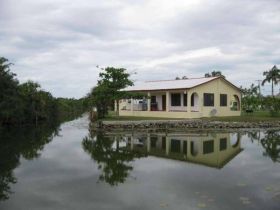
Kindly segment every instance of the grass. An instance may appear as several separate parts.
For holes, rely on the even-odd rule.
[[[280,119],[280,117],[274,117],[269,114],[271,113],[265,112],[257,112],[253,113],[249,113],[251,114],[243,113],[242,112],[241,116],[223,117],[218,117],[204,118],[202,119],[207,119],[215,121],[235,122],[250,122],[267,121],[279,121]]]
[[[128,116],[124,116],[108,115],[110,116],[106,116],[105,121],[132,121],[149,120],[181,120],[177,118],[166,118],[150,117],[142,117]],[[183,119],[182,117],[181,121]]]
[[[218,121],[231,122],[249,122],[268,121],[278,121],[280,120],[280,116],[271,116],[269,112],[263,111],[257,111],[259,112],[249,113],[242,113],[241,116],[225,117],[219,117],[201,118],[204,120]],[[145,117],[125,116],[116,116],[115,112],[109,112],[109,115],[103,120],[108,121],[131,121],[150,120],[181,120],[185,118],[165,118],[149,117]]]

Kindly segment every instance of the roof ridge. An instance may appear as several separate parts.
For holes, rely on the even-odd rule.
[[[154,82],[158,82],[171,81],[186,80],[198,79],[211,78],[216,78],[220,76],[213,76],[211,77],[201,77],[191,78],[181,79],[175,80],[177,79],[167,80],[157,80],[145,81],[145,83]]]

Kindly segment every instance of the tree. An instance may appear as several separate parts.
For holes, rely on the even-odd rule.
[[[262,104],[265,109],[269,111],[272,117],[275,117],[279,116],[280,110],[280,98],[273,97],[269,96],[262,98]]]
[[[15,78],[16,74],[12,73],[10,70],[11,63],[4,57],[0,57],[0,125],[13,124],[30,124],[36,123],[37,125],[39,121],[44,122],[50,122],[54,120],[58,120],[59,116],[67,116],[71,115],[72,119],[78,116],[83,113],[86,109],[84,102],[84,99],[64,99],[62,100],[54,98],[50,93],[41,89],[40,84],[32,81],[29,81],[22,84],[19,84],[18,80]],[[65,118],[59,118],[62,122]],[[61,100],[65,106],[59,106],[62,104]],[[66,108],[71,107],[68,109]]]
[[[280,162],[280,135],[278,131],[269,130],[265,132],[265,136],[261,139],[261,144],[265,150],[263,154],[265,156],[267,156],[271,158],[273,162]]]
[[[268,82],[269,83],[271,82],[272,87],[271,91],[272,89],[272,95],[274,98],[274,85],[278,84],[279,81],[280,83],[280,68],[279,70],[275,64],[269,71],[267,71],[263,72],[263,76],[265,76],[265,78],[262,82],[262,86],[266,83]]]
[[[139,152],[131,151],[127,148],[120,147],[120,142],[124,141],[121,136],[105,136],[105,134],[101,132],[94,133],[91,129],[88,136],[83,139],[82,144],[84,151],[88,153],[91,157],[97,163],[98,167],[101,171],[99,178],[100,181],[104,181],[112,186],[117,185],[120,183],[124,183],[129,174],[133,170],[133,166],[129,163],[137,158],[146,157],[147,155]],[[114,142],[117,145],[114,148]]]
[[[248,88],[243,88],[241,85],[240,89],[242,90],[242,108],[245,110],[255,110],[259,108],[261,104],[261,100],[260,99],[258,90],[259,90],[258,86],[255,86],[254,84],[250,84],[252,85]]]
[[[212,71],[211,73],[207,73],[206,72],[205,77],[220,77],[218,76],[223,77],[225,78],[225,76],[220,72],[222,71],[214,71],[216,70]]]
[[[175,79],[176,80],[182,80],[180,79],[185,80],[189,78],[186,76],[182,76],[181,78],[177,76]]]
[[[99,119],[104,118],[108,111],[108,107],[110,102],[113,101],[109,98],[111,98],[111,94],[109,88],[106,87],[108,86],[103,85],[99,85],[97,86],[92,88],[92,89],[89,95],[91,103],[88,104],[95,106],[97,110],[97,116]]]
[[[21,84],[19,87],[21,93],[25,100],[24,101],[26,106],[26,112],[29,113],[30,118],[31,116],[31,121],[35,120],[36,126],[38,123],[38,119],[40,111],[41,101],[40,95],[39,93],[41,86],[37,83],[29,80],[25,83]]]
[[[130,74],[126,72],[126,69],[122,68],[107,67],[101,71],[99,75],[98,85],[92,89],[90,96],[93,98],[93,104],[96,106],[99,118],[103,118],[107,112],[108,106],[115,101],[117,102],[117,114],[118,116],[119,104],[119,100],[126,97],[127,95],[126,91],[121,91],[121,89],[123,89],[128,86],[132,86],[133,82],[129,79],[130,75]]]
[[[18,92],[18,80],[15,78],[16,74],[15,74],[10,71],[10,67],[13,63],[9,63],[8,59],[4,58],[5,57],[0,57],[0,124],[7,124],[17,120],[17,119],[20,115],[20,111],[19,109],[21,104],[19,100],[20,100]]]

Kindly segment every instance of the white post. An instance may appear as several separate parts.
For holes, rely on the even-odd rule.
[[[147,110],[150,111],[151,111],[151,94],[152,93],[148,92],[148,96],[147,103],[148,101],[147,106]]]
[[[170,96],[169,91],[166,91],[166,112],[169,112],[170,102]]]
[[[114,111],[117,112],[118,111],[117,108],[117,100],[115,100],[114,103]]]
[[[131,112],[133,112],[133,107],[134,105],[133,98],[131,98]]]
[[[187,102],[187,112],[190,114],[188,114],[190,117],[191,109],[191,95],[192,93],[191,92],[187,92],[188,95],[186,96],[188,97]]]

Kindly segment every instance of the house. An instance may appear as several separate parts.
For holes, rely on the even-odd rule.
[[[124,99],[119,101],[119,116],[126,116],[156,117],[167,118],[196,118],[216,116],[240,116],[241,112],[241,90],[223,77],[210,77],[197,78],[177,80],[169,80],[153,81],[140,83],[136,83],[135,86],[128,87],[122,90],[128,92],[139,93],[145,96],[141,99]],[[115,110],[117,106],[115,103]]]
[[[157,157],[184,161],[219,169],[222,168],[242,151],[241,144],[241,136],[236,133],[215,133],[215,135],[208,133],[201,133],[197,134],[193,133],[159,133],[161,132],[153,133],[134,132],[125,134],[124,139],[127,144],[122,144],[125,149],[144,154]],[[120,141],[119,145],[121,145]]]

